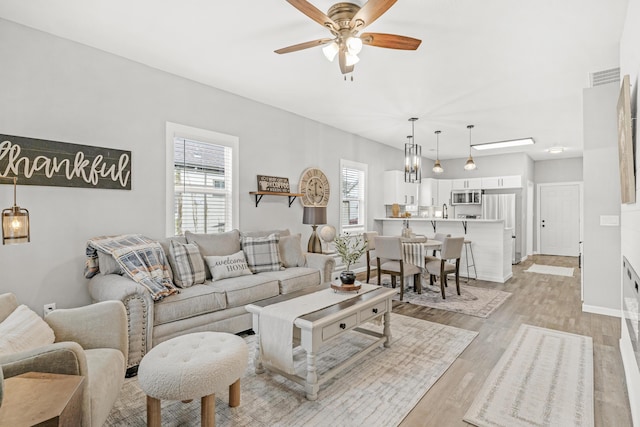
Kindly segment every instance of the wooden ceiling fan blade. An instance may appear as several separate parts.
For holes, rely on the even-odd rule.
[[[407,50],[415,50],[421,45],[421,40],[401,35],[380,33],[362,33],[360,38],[364,44],[372,46],[385,48]]]
[[[319,39],[290,46],[275,50],[275,53],[282,54],[289,53],[314,47],[323,45],[329,43],[334,40],[330,38],[325,38],[323,39]]]
[[[391,7],[395,4],[397,0],[370,0],[363,5],[351,20],[350,25],[351,29],[357,28],[361,30],[375,21]]]
[[[318,9],[306,0],[287,0],[289,3],[301,12],[319,24],[332,29],[335,31],[339,31],[339,26],[328,16],[323,12]]]

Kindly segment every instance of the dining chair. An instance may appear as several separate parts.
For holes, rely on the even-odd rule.
[[[439,258],[428,256],[425,259],[425,267],[430,277],[430,285],[433,285],[434,277],[439,275],[442,298],[446,300],[445,291],[446,282],[448,274],[455,273],[456,289],[458,295],[460,295],[459,272],[460,260],[464,241],[464,237],[445,237],[443,241]],[[448,262],[450,260],[455,260],[455,264]]]
[[[363,238],[367,245],[366,256],[367,267],[366,274],[366,283],[369,283],[370,280],[371,266],[374,252],[376,248],[375,243],[375,239],[378,235],[378,232],[372,231],[368,231],[363,233]],[[379,285],[382,283],[378,283]]]
[[[436,233],[434,236],[434,240],[438,240],[437,241],[443,242],[446,237],[451,237],[451,234],[440,233]],[[435,249],[434,248],[433,253],[434,258],[436,255],[436,251],[440,249]]]
[[[374,238],[375,242],[377,266],[378,284],[381,285],[382,281],[382,274],[391,274],[392,286],[395,287],[396,281],[396,276],[400,276],[400,301],[403,301],[404,289],[404,277],[414,275],[414,290],[417,290],[420,285],[420,269],[415,265],[404,262],[402,244],[400,237],[393,237],[379,236]]]

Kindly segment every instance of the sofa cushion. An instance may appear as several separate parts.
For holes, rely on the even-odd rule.
[[[270,235],[271,234],[275,234],[281,237],[288,236],[292,233],[287,229],[283,229],[281,230],[262,230],[256,231],[242,232],[241,235],[243,237],[266,237]]]
[[[226,292],[228,308],[242,306],[256,301],[279,295],[279,285],[278,280],[272,277],[268,277],[262,273],[259,274],[236,277],[213,282],[208,286],[221,292]]]
[[[184,232],[188,243],[196,243],[200,249],[201,255],[203,256],[213,256],[230,255],[236,253],[241,250],[240,243],[240,232],[235,229],[228,232],[208,234],[197,233],[193,233],[189,231]],[[209,279],[213,278],[209,269],[205,264],[206,278]]]
[[[281,271],[277,271],[260,273],[260,276],[265,276],[278,280],[280,293],[284,294],[296,291],[306,287],[320,284],[320,271],[317,269],[305,267],[292,267]]]
[[[184,244],[172,240],[170,243],[170,257],[173,261],[171,262],[175,265],[174,278],[173,280],[177,287],[186,288],[196,284],[200,284],[205,282],[205,266],[197,244]]]
[[[54,332],[45,321],[28,307],[25,305],[19,305],[9,316],[0,323],[0,355],[5,354],[10,354],[33,349],[53,343],[55,339]]]
[[[178,320],[192,317],[224,309],[227,307],[224,291],[212,287],[207,283],[205,284],[195,285],[182,290],[179,294],[175,294],[165,298],[161,301],[154,303],[154,325],[164,324]]]
[[[279,254],[279,246],[278,248],[279,236],[276,234],[271,234],[266,237],[255,237],[257,238],[243,236],[241,240],[242,250],[244,251],[249,267],[254,273],[258,273],[268,271],[275,271],[283,269]]]
[[[253,274],[249,268],[243,251],[239,251],[233,255],[213,256],[204,256],[205,260],[212,274],[212,280],[217,280],[245,275]]]
[[[296,235],[285,236],[281,236],[279,242],[279,252],[281,260],[285,268],[294,267],[301,267],[305,265],[306,261],[301,244],[301,234],[294,234]]]

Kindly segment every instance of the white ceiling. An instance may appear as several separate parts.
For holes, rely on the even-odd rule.
[[[628,0],[400,0],[365,31],[395,33],[423,40],[417,51],[401,51],[364,46],[352,80],[344,81],[336,61],[329,64],[318,47],[284,55],[274,54],[274,49],[329,36],[329,32],[283,0],[0,0],[0,17],[97,48],[181,76],[304,116],[375,141],[401,149],[412,129],[408,117],[418,117],[414,134],[426,157],[435,157],[435,130],[440,130],[440,159],[468,157],[469,133],[465,125],[474,124],[472,143],[480,143],[532,136],[537,144],[525,150],[534,160],[582,156],[582,89],[589,86],[589,73],[619,67],[619,42]],[[311,0],[312,5],[326,12],[335,1]],[[565,146],[567,151],[554,157],[544,151],[552,146]],[[515,149],[473,153],[474,157],[524,149]]]

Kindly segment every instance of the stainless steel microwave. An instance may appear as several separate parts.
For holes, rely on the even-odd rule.
[[[451,205],[456,205],[481,204],[482,196],[482,190],[453,190],[451,193]]]

